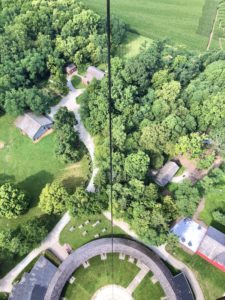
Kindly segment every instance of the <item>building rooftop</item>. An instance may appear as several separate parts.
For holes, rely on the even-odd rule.
[[[225,271],[225,234],[212,227],[209,227],[207,232],[199,248],[197,253],[208,261],[221,269]]]
[[[36,116],[34,113],[30,112],[29,113],[25,113],[23,116],[19,116],[15,121],[16,127],[20,129],[32,139],[33,139],[36,134],[42,126],[44,126],[52,124],[52,121],[46,117],[44,116]]]
[[[179,167],[175,162],[171,161],[169,162],[168,162],[160,169],[156,175],[154,180],[158,185],[163,186],[167,185],[172,179],[176,173],[179,169]]]
[[[193,221],[189,218],[185,218],[180,221],[173,226],[171,230],[179,239],[179,242],[184,246],[190,250],[195,253],[198,249],[207,231],[207,229],[201,225]]]
[[[14,285],[11,295],[9,296],[9,300],[43,300],[48,286],[51,280],[57,269],[54,265],[43,256],[40,257],[30,272],[31,273],[24,273],[24,274],[20,282]]]
[[[105,73],[99,69],[93,66],[89,66],[87,70],[87,72],[85,76],[84,75],[84,79],[88,82],[91,82],[94,78],[98,80],[104,79],[103,78],[105,75]]]
[[[192,291],[189,283],[185,275],[182,272],[175,276],[174,277],[174,282],[176,286],[177,290],[177,291],[179,294],[180,299],[185,300],[194,300],[195,298]]]

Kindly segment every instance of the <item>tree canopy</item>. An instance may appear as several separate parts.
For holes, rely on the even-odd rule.
[[[29,201],[28,198],[24,192],[20,190],[15,186],[9,183],[6,183],[1,186],[0,187],[0,216],[8,218],[8,219],[15,218],[26,212],[27,209],[29,205]]]
[[[19,1],[14,0],[12,1],[1,1],[0,14],[0,50],[1,54],[0,71],[0,109],[4,110],[14,115],[22,114],[26,109],[30,109],[38,114],[46,112],[52,104],[55,96],[46,89],[40,82],[44,82],[49,79],[50,87],[60,93],[65,93],[67,90],[65,83],[65,67],[68,63],[73,62],[78,66],[85,64],[94,64],[105,63],[106,59],[106,46],[105,19],[87,8],[78,1],[64,0],[51,1],[51,6],[47,0],[39,1],[29,1],[31,0]],[[126,27],[124,23],[116,17],[112,17],[112,49],[116,49],[126,35]]]

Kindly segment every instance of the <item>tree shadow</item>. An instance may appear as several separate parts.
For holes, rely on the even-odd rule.
[[[66,189],[69,194],[73,194],[75,191],[77,186],[87,185],[85,184],[87,184],[87,180],[83,180],[85,179],[83,177],[69,176],[67,177],[65,177],[61,182],[62,184]]]
[[[55,179],[54,178],[53,174],[50,173],[45,171],[41,171],[33,175],[28,177],[23,181],[19,183],[18,182],[18,186],[26,192],[27,192],[32,201],[32,203],[31,207],[35,205],[36,204],[42,189],[48,183],[53,183],[51,182]]]
[[[5,183],[14,183],[15,181],[15,176],[13,175],[2,174],[4,173],[0,174],[0,185],[4,184]]]

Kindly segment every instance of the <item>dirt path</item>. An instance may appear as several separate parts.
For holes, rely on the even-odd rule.
[[[210,35],[207,47],[207,50],[210,50],[211,43],[213,38],[214,33],[217,20],[218,19],[219,9],[217,9],[217,11],[213,26],[212,31]]]
[[[193,220],[197,222],[199,221],[199,217],[200,213],[204,210],[205,206],[205,198],[203,197],[200,202],[198,206],[196,211],[195,212],[194,217],[193,215]]]

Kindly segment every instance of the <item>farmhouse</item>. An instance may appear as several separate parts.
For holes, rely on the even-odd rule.
[[[225,272],[225,234],[210,226],[204,238],[201,243],[199,248],[197,252],[197,254],[210,263],[218,268],[224,272]]]
[[[190,218],[186,218],[181,220],[177,223],[174,226],[171,230],[171,232],[178,236],[180,244],[195,253],[198,249],[202,240],[207,232],[207,228],[202,226],[191,219]]]
[[[169,183],[172,179],[176,173],[179,169],[179,167],[175,162],[171,161],[169,162],[168,162],[159,170],[154,179],[155,183],[159,184],[158,185],[163,187]]]
[[[225,272],[225,234],[210,226],[207,230],[207,228],[195,222],[189,218],[181,220],[172,227],[171,232],[178,236],[180,244],[184,246],[188,249],[197,254],[210,263],[219,269]]]
[[[34,141],[38,139],[50,129],[52,128],[53,123],[51,120],[44,116],[36,116],[33,112],[29,112],[17,118],[15,123],[17,128],[18,128],[25,134]]]
[[[40,300],[44,300],[45,295],[49,284],[57,269],[54,265],[43,256],[41,256],[35,264],[30,273],[24,273],[24,274],[20,282],[14,285],[11,295],[9,296],[9,300],[33,300],[37,299]]]
[[[84,76],[82,80],[83,84],[87,85],[91,83],[90,82],[94,79],[101,80],[105,75],[105,73],[99,69],[93,66],[89,66],[87,70],[87,72],[85,76]]]
[[[66,67],[66,71],[67,75],[71,75],[77,71],[77,69],[75,65],[76,64],[70,64]]]

